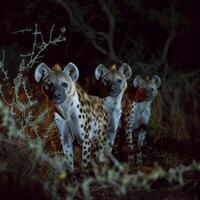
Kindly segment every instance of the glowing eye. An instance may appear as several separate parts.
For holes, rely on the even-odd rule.
[[[154,90],[154,88],[150,88],[150,91],[153,92]]]
[[[63,86],[61,87],[67,88],[68,86],[69,85],[65,82],[64,81],[61,85]]]
[[[122,83],[122,79],[117,79],[117,83],[120,83],[118,84]]]
[[[47,87],[51,87],[52,85],[53,84],[49,81],[45,83],[46,88]]]

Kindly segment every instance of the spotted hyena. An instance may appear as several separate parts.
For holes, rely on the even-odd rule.
[[[101,64],[96,68],[95,75],[96,79],[100,81],[107,89],[108,93],[107,97],[103,99],[104,103],[104,106],[108,115],[108,124],[107,143],[110,147],[109,150],[112,151],[112,149],[116,135],[117,130],[119,123],[122,111],[121,107],[121,103],[123,95],[127,87],[127,81],[131,76],[132,72],[130,66],[125,63],[118,69],[117,70],[116,65],[114,65],[110,68],[109,69],[105,67],[105,66]]]
[[[157,94],[157,91],[161,84],[160,78],[156,75],[152,77],[152,79],[148,78],[144,79],[139,75],[135,77],[133,82],[134,90],[128,90],[124,96],[123,101],[123,111],[121,123],[121,131],[125,133],[126,141],[128,148],[128,159],[131,164],[136,159],[137,163],[142,163],[142,155],[141,148],[144,144],[147,127],[151,113],[151,105],[154,98]]]

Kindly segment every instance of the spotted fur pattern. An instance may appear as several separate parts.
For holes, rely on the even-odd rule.
[[[142,162],[142,149],[141,149],[144,144],[146,133],[147,127],[151,113],[151,105],[154,97],[156,96],[158,87],[161,85],[161,81],[159,77],[155,75],[152,79],[146,78],[145,80],[140,76],[136,76],[133,82],[135,88],[128,90],[123,99],[123,108],[122,121],[121,125],[126,138],[126,142],[128,146],[128,161],[132,164],[136,159],[137,164]]]
[[[63,147],[64,154],[66,155],[69,162],[70,167],[74,170],[73,161],[73,150],[72,146],[75,139],[82,147],[82,165],[85,171],[87,169],[91,154],[91,145],[93,144],[98,146],[99,150],[103,150],[105,146],[105,135],[107,131],[107,115],[103,106],[102,100],[97,97],[87,95],[80,86],[76,85],[76,90],[73,98],[71,102],[70,106],[62,105],[60,107],[64,113],[68,112],[69,115],[64,121],[60,114],[56,113],[55,118],[56,123],[60,130],[61,140]]]
[[[88,95],[76,82],[79,76],[79,73],[77,68],[73,63],[69,63],[62,71],[60,68],[51,70],[46,64],[42,63],[37,66],[35,73],[35,80],[42,83],[44,92],[54,104],[56,109],[55,116],[55,122],[59,131],[60,136],[64,154],[66,155],[68,165],[70,170],[73,171],[74,169],[74,164],[73,145],[76,140],[82,147],[82,166],[84,171],[88,171],[88,165],[90,160],[92,148],[93,150],[94,148],[98,155],[103,155],[104,152],[107,145],[107,134],[109,129],[110,121],[109,111],[106,106],[110,101],[111,105],[108,107],[115,112],[116,103],[112,101],[111,97],[99,98],[95,96]],[[103,160],[103,158],[99,158],[99,160]]]
[[[131,76],[132,72],[130,66],[125,63],[123,63],[118,70],[114,64],[110,69],[108,69],[104,66],[101,64],[97,67],[95,73],[96,79],[100,81],[107,89],[109,92],[108,96],[103,99],[103,103],[108,116],[108,122],[107,143],[109,147],[109,151],[111,152],[115,139],[117,130],[121,116],[122,111],[121,106],[122,97],[127,87],[127,81]]]

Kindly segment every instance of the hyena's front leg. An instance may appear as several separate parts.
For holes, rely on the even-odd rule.
[[[142,125],[139,130],[137,136],[137,148],[136,152],[137,150],[136,157],[136,162],[137,164],[141,164],[142,162],[142,155],[143,157],[142,152],[142,148],[144,144],[145,140],[146,133],[147,127],[146,125]]]
[[[106,162],[106,152],[110,151],[109,150],[109,144],[108,146],[107,142],[106,138],[107,140],[105,133],[107,133],[107,131],[102,130],[98,130],[97,134],[99,135],[99,139],[95,146],[95,161],[100,164],[101,162],[101,164],[105,162]]]
[[[128,126],[126,132],[125,130],[126,137],[126,141],[128,149],[127,155],[128,153],[128,162],[131,167],[134,163],[135,159],[135,148],[136,148],[133,142],[132,127]]]
[[[63,150],[64,153],[66,157],[68,167],[71,173],[72,172],[74,171],[74,161],[73,156],[74,158],[73,153],[73,147],[72,142],[65,142],[65,139],[64,142],[62,142]],[[62,141],[62,139],[60,140]]]
[[[107,146],[109,152],[112,153],[112,150],[116,136],[117,129],[114,127],[110,127],[108,130]]]
[[[149,121],[150,115],[150,108],[147,108],[143,114],[142,115],[142,120],[138,131],[137,140],[137,147],[136,162],[137,164],[141,164],[142,162],[142,147],[144,146],[145,138],[147,130],[147,126]]]
[[[109,147],[107,148],[109,148],[109,152],[112,153],[112,149],[116,138],[117,130],[118,129],[121,116],[121,113],[122,111],[118,109],[118,110],[115,111],[113,118],[109,124],[108,126],[107,135],[108,135],[107,138],[107,143]]]
[[[67,164],[70,172],[73,172],[74,170],[73,150],[73,146],[72,141],[68,136],[67,134],[69,134],[69,129],[67,125],[66,126],[66,121],[64,120],[63,119],[59,114],[55,113],[55,122],[59,132],[62,146],[64,155],[66,156]]]

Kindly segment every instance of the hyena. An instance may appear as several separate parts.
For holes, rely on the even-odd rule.
[[[151,113],[151,105],[154,98],[157,94],[157,91],[161,84],[160,78],[156,74],[150,80],[147,76],[145,80],[139,75],[134,78],[133,85],[135,88],[135,90],[128,90],[125,94],[122,101],[123,106],[123,110],[121,124],[121,132],[125,133],[126,141],[128,148],[128,159],[131,164],[136,159],[137,164],[142,162],[142,153],[141,149],[144,143],[147,127]],[[135,156],[136,153],[136,158]]]
[[[130,66],[125,63],[117,70],[115,65],[108,69],[103,65],[101,64],[96,68],[95,72],[95,75],[96,79],[100,81],[107,89],[108,93],[108,95],[104,100],[104,106],[106,111],[108,115],[108,124],[107,143],[109,146],[109,151],[111,152],[115,140],[116,134],[121,116],[122,111],[121,104],[122,98],[125,91],[127,87],[127,81],[131,76],[132,72]]]

